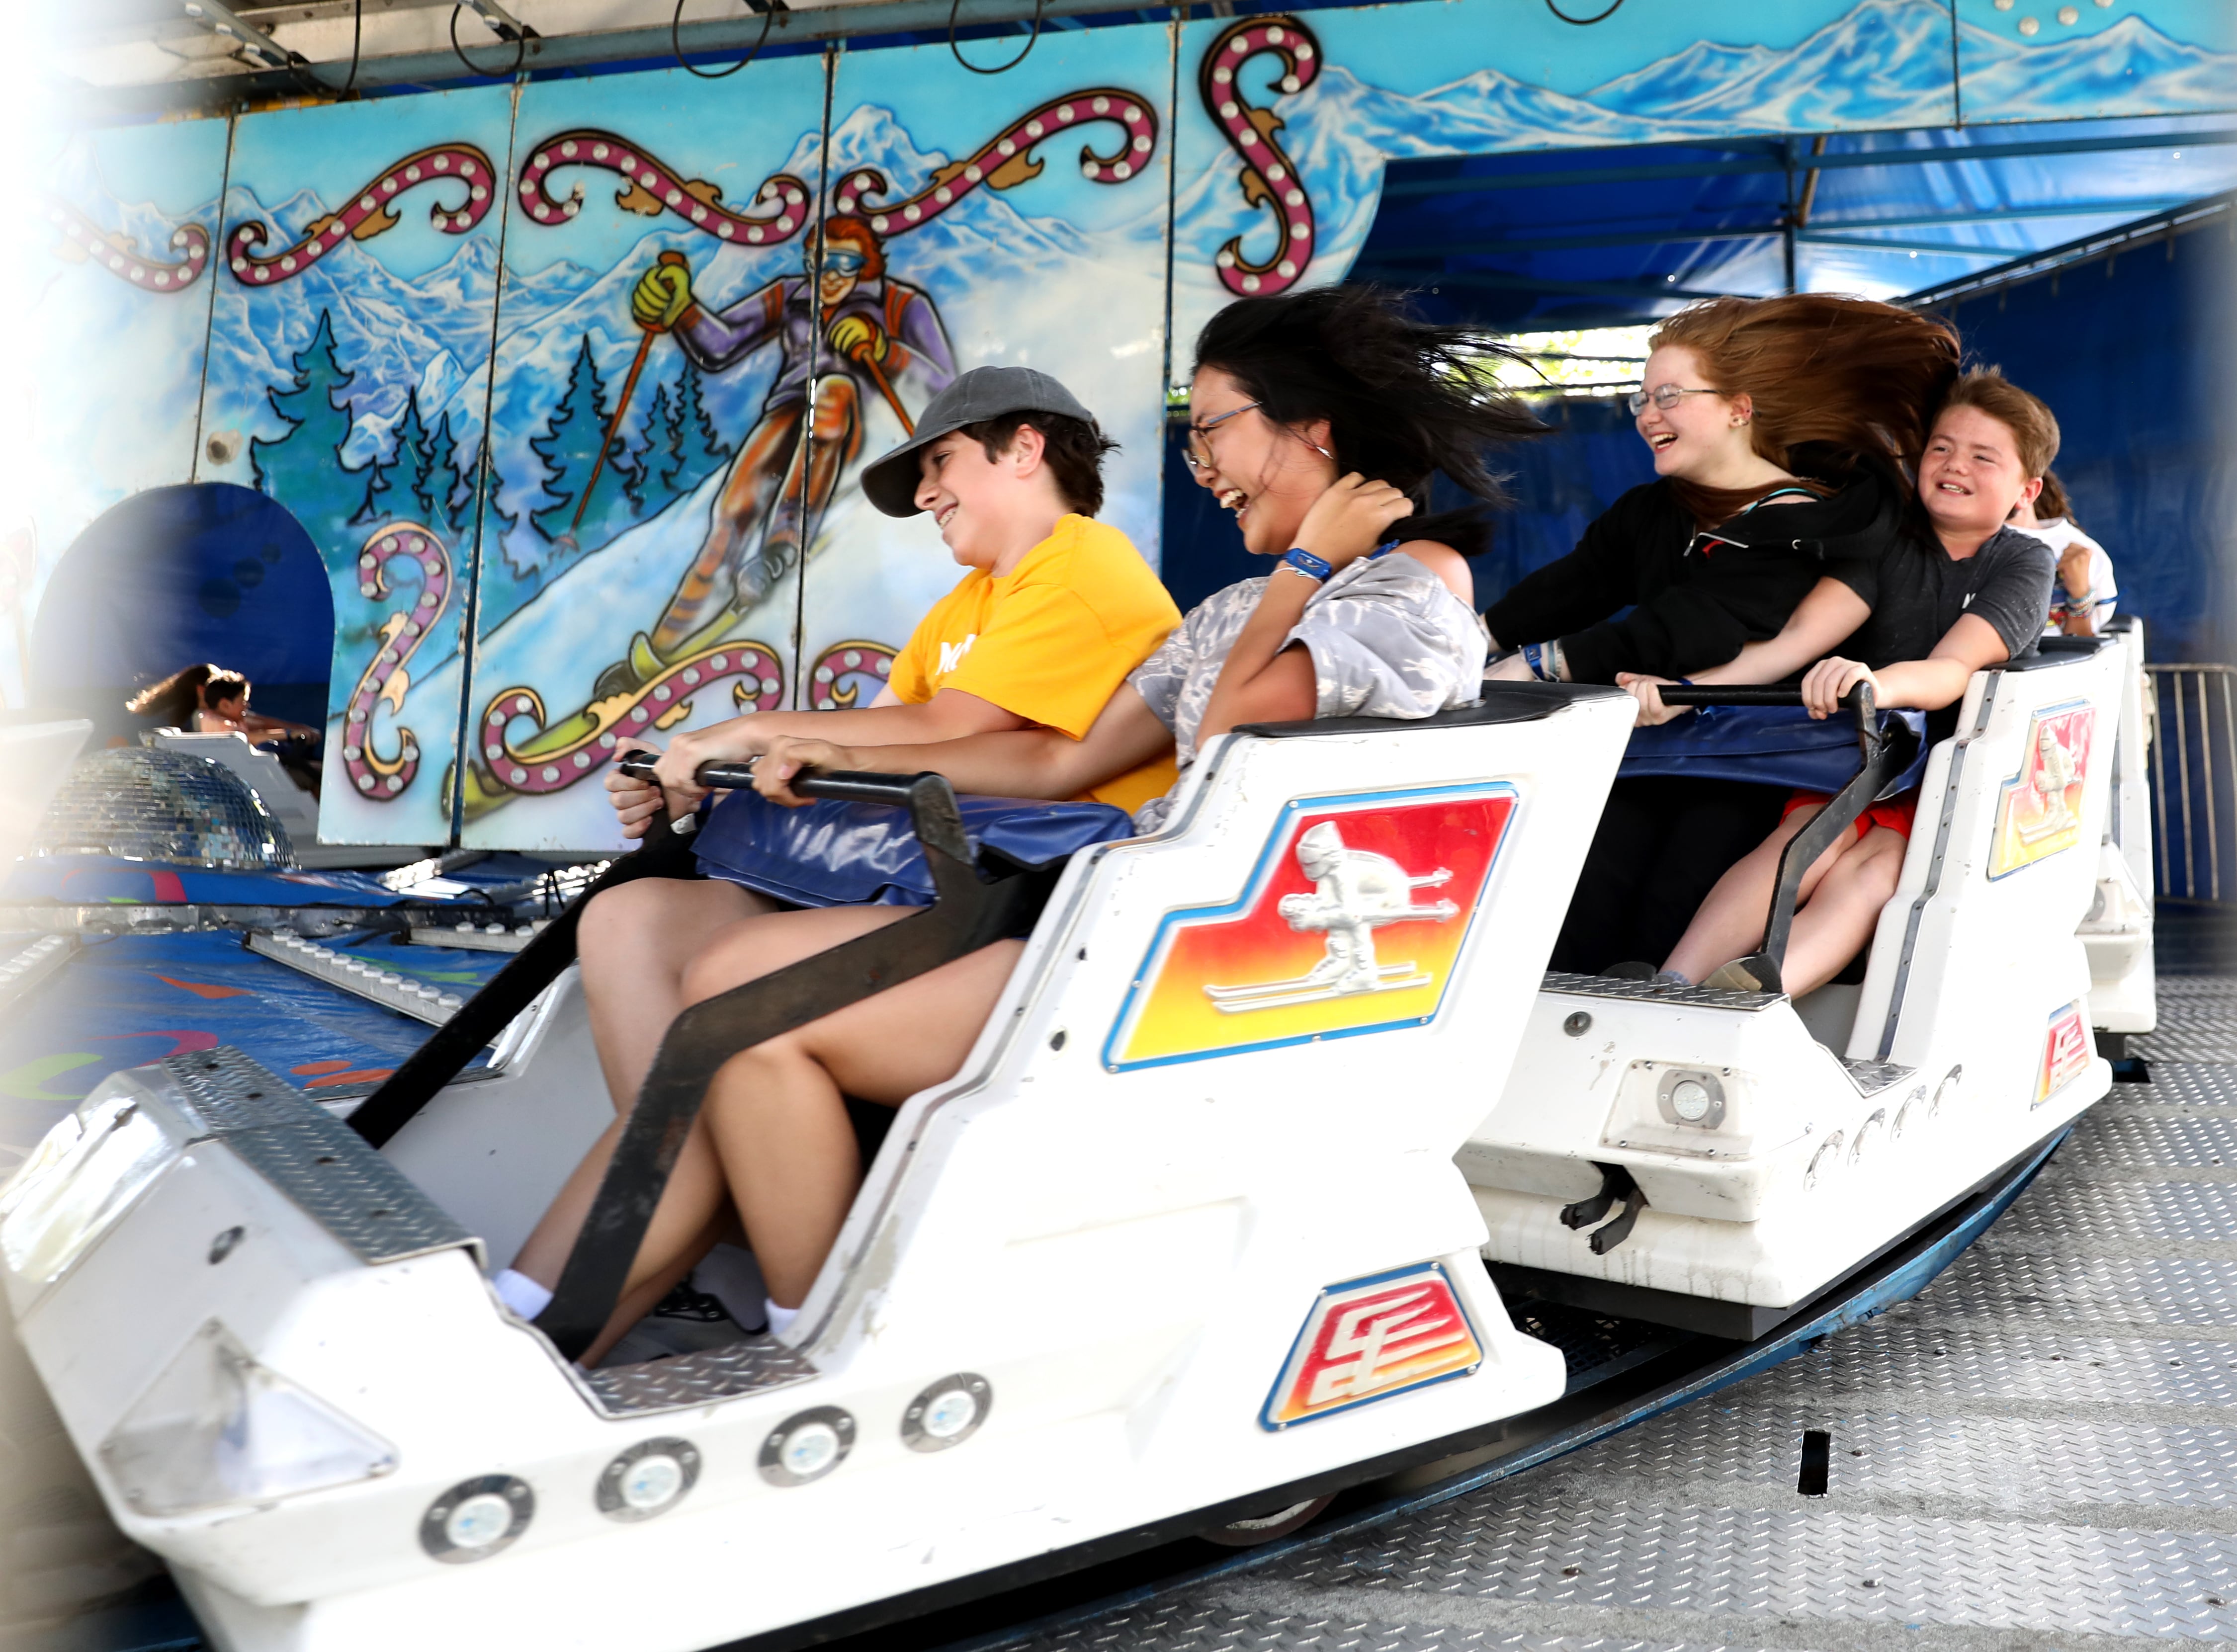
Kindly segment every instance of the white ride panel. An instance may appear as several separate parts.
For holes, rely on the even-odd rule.
[[[359,1199],[351,1227],[271,1168],[277,1134],[191,1136],[161,1069],[119,1076],[105,1093],[134,1099],[139,1172],[96,1155],[39,1193],[40,1208],[102,1224],[101,1237],[59,1265],[54,1223],[0,1208],[20,1333],[119,1524],[166,1558],[227,1652],[388,1652],[409,1644],[683,1652],[941,1583],[1279,1488],[1343,1484],[1347,1470],[1482,1428],[1561,1395],[1563,1358],[1514,1330],[1476,1256],[1485,1228],[1453,1157],[1509,1066],[1631,721],[1628,698],[1580,692],[1537,719],[1226,738],[1198,764],[1167,832],[1075,856],[963,1072],[903,1108],[787,1346],[749,1344],[750,1383],[662,1388],[663,1363],[583,1377],[494,1300],[464,1230],[512,1235],[599,1122],[576,1077],[545,1144],[519,1159],[538,1073],[589,1056],[553,1025],[513,1076],[452,1086],[379,1158],[332,1151],[367,1193],[401,1164],[446,1208],[412,1194],[425,1247],[382,1241]],[[217,1429],[229,1403],[254,1425]]]
[[[1972,679],[1956,736],[1931,752],[1897,892],[1884,909],[1853,1018],[1826,1046],[1785,998],[1557,977],[1541,997],[1505,1092],[1459,1155],[1490,1231],[1484,1254],[1494,1260],[1724,1302],[1777,1308],[1805,1301],[2062,1127],[2109,1089],[2110,1068],[2091,1048],[2091,968],[2075,931],[2095,894],[2112,785],[2114,739],[2133,664],[2111,643],[2089,655],[2059,654]],[[1585,1231],[1563,1225],[1561,1208],[1600,1189],[1602,1164],[1627,1170],[1647,1201],[1628,1237],[1595,1255]]]
[[[2145,629],[2141,620],[2128,616],[2116,621],[2112,634],[2122,648],[2123,673],[2110,800],[2098,861],[2097,891],[2079,930],[2091,970],[2090,1018],[2093,1029],[2135,1036],[2157,1030],[2154,942],[2155,885],[2148,756],[2152,736],[2152,688],[2145,666]]]

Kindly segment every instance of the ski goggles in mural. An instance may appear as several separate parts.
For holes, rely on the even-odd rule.
[[[866,255],[861,252],[847,248],[834,248],[827,251],[815,267],[819,273],[853,276],[858,276],[866,266]]]

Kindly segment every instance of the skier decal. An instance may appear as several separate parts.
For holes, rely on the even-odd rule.
[[[1460,911],[1449,899],[1425,906],[1413,904],[1414,890],[1448,885],[1453,875],[1446,867],[1416,878],[1388,856],[1347,848],[1334,820],[1323,820],[1300,837],[1296,852],[1299,867],[1314,884],[1314,892],[1284,895],[1277,909],[1293,931],[1325,933],[1325,955],[1302,976],[1244,985],[1204,985],[1203,991],[1223,1014],[1244,1013],[1361,993],[1387,991],[1429,984],[1432,978],[1412,963],[1380,964],[1376,957],[1374,931],[1388,925],[1409,922],[1448,923]]]
[[[1269,109],[1256,108],[1246,101],[1240,82],[1240,72],[1251,59],[1269,52],[1279,56],[1286,70],[1276,86],[1282,94],[1295,94],[1315,82],[1323,59],[1313,32],[1292,16],[1279,16],[1238,23],[1224,32],[1204,53],[1198,73],[1203,104],[1243,163],[1238,184],[1248,203],[1271,207],[1278,241],[1270,255],[1258,263],[1244,258],[1241,236],[1230,240],[1215,256],[1218,279],[1231,293],[1270,295],[1285,290],[1301,276],[1311,259],[1315,227],[1312,206],[1301,177],[1277,137],[1285,123]]]
[[[775,174],[762,183],[755,197],[756,206],[776,208],[773,215],[755,219],[723,207],[718,187],[701,180],[683,181],[673,169],[617,135],[592,128],[566,131],[534,146],[519,180],[518,192],[523,206],[538,223],[555,227],[579,214],[584,197],[579,185],[564,200],[551,191],[552,173],[568,167],[587,167],[615,172],[629,181],[616,195],[617,206],[651,218],[669,211],[722,240],[753,245],[779,245],[797,234],[806,223],[807,184],[789,174]]]
[[[1241,894],[1219,904],[1171,911],[1160,925],[1105,1046],[1105,1064],[1114,1071],[1428,1023],[1441,1008],[1517,801],[1514,787],[1500,781],[1466,787],[1293,801],[1276,824]],[[1439,898],[1421,902],[1416,892],[1433,887]],[[1404,961],[1382,962],[1378,944]]]
[[[48,193],[43,196],[46,215],[64,236],[55,247],[58,255],[76,260],[89,260],[135,286],[154,292],[180,293],[196,282],[207,264],[210,245],[209,233],[200,225],[189,222],[178,227],[169,237],[169,247],[183,254],[181,262],[167,265],[141,255],[129,238],[108,233],[59,197]]]
[[[287,280],[306,271],[350,238],[362,242],[388,231],[401,220],[393,202],[397,196],[431,182],[465,184],[466,192],[459,206],[446,208],[439,201],[430,208],[430,221],[445,234],[463,234],[476,227],[491,209],[497,174],[485,151],[470,143],[452,142],[433,145],[406,156],[385,169],[354,194],[340,212],[327,214],[309,224],[298,242],[267,257],[253,253],[268,239],[268,227],[255,219],[236,225],[226,239],[228,264],[235,278],[246,285],[263,286]]]
[[[2035,712],[2018,772],[2001,786],[1987,876],[1993,881],[2079,845],[2082,837],[2081,814],[2093,747],[2095,710],[2084,702],[2067,702]]]
[[[420,754],[412,729],[399,726],[398,755],[386,759],[375,747],[372,724],[375,705],[386,701],[393,714],[399,714],[411,682],[406,664],[447,606],[453,579],[447,553],[441,537],[422,524],[406,522],[384,527],[366,543],[359,559],[360,592],[368,598],[383,598],[392,593],[391,564],[399,559],[416,565],[420,574],[418,594],[383,620],[378,633],[379,648],[351,693],[345,714],[342,758],[352,787],[372,801],[388,801],[404,792],[416,773]]]
[[[751,651],[776,665],[762,644],[739,644],[731,634],[778,582],[804,562],[809,539],[865,441],[866,405],[883,405],[904,431],[914,431],[914,409],[951,383],[958,369],[946,326],[929,293],[888,273],[888,245],[981,188],[1004,191],[1041,174],[1034,147],[1069,128],[1112,125],[1118,136],[1105,150],[1084,142],[1078,162],[1097,184],[1119,185],[1144,172],[1156,149],[1157,115],[1140,96],[1113,89],[1092,89],[1048,101],[1007,124],[965,159],[940,168],[917,194],[882,205],[889,181],[876,168],[856,168],[836,183],[819,235],[804,238],[805,267],[716,306],[700,290],[690,260],[665,251],[634,285],[630,316],[643,335],[608,425],[619,431],[639,372],[660,336],[670,336],[697,373],[725,373],[773,346],[779,354],[772,385],[710,510],[703,538],[661,610],[595,678],[584,709],[544,727],[543,701],[526,688],[506,688],[485,704],[465,792],[468,819],[487,813],[512,793],[561,790],[603,767],[624,736],[680,721],[688,669],[704,685],[715,655]],[[682,178],[619,134],[584,128],[531,145],[518,189],[531,219],[556,228],[578,215],[582,196],[553,194],[550,175],[566,165],[601,167],[630,181],[617,205],[645,214],[674,214],[726,243],[782,244],[806,225],[806,186],[782,173],[762,184],[756,199],[776,215],[753,219],[727,213],[712,186]],[[881,687],[891,649],[861,642],[825,651],[810,693],[837,706]],[[517,745],[505,733],[514,716],[528,716],[538,728]],[[853,648],[858,663],[835,668],[833,656]],[[577,525],[589,504],[588,485],[575,507]]]

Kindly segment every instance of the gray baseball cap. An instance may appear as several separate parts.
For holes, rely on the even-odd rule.
[[[877,509],[891,517],[906,517],[920,513],[914,497],[921,477],[918,452],[940,438],[965,426],[1013,411],[1035,411],[1067,416],[1093,425],[1093,416],[1062,384],[1046,373],[1022,366],[981,366],[963,373],[925,405],[913,436],[866,468],[860,476],[864,494]]]

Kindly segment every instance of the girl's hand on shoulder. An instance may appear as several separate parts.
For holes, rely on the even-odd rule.
[[[1884,700],[1884,694],[1874,672],[1862,662],[1831,656],[1813,665],[1805,675],[1800,687],[1804,704],[1814,719],[1823,720],[1842,710],[1842,700],[1858,683],[1869,681],[1874,688],[1876,699]]]
[[[1298,533],[1297,546],[1338,569],[1373,550],[1387,538],[1389,526],[1413,511],[1412,502],[1400,490],[1385,482],[1371,481],[1355,472],[1345,475],[1326,489],[1309,510]]]
[[[756,762],[754,772],[754,789],[766,799],[788,807],[803,806],[811,800],[795,794],[789,783],[807,767],[830,770],[859,767],[849,749],[828,741],[802,736],[780,736],[772,740]]]
[[[1642,727],[1660,726],[1691,711],[1692,707],[1666,705],[1662,700],[1659,691],[1660,686],[1675,686],[1676,680],[1633,673],[1618,673],[1617,685],[1633,696],[1638,706],[1633,726]]]

